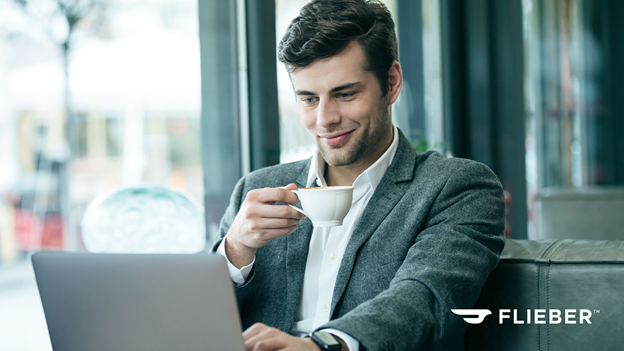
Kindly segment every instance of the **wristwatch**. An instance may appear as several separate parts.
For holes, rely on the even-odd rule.
[[[338,340],[331,334],[327,332],[321,331],[317,331],[310,334],[310,337],[321,350],[326,351],[342,351],[342,346]]]

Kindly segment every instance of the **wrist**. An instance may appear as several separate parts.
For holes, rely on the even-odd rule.
[[[257,249],[247,247],[239,242],[228,233],[224,238],[223,242],[225,250],[226,255],[228,259],[235,267],[239,269],[250,264],[253,260]]]
[[[321,350],[315,342],[309,337],[305,337],[303,340],[309,350],[317,351],[321,351]]]

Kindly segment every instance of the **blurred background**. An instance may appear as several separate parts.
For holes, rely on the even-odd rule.
[[[307,158],[314,150],[313,142],[301,124],[287,72],[276,60],[276,45],[306,0],[0,0],[0,350],[51,350],[46,326],[29,259],[33,252],[44,250],[85,251],[80,224],[87,207],[96,197],[126,187],[155,184],[184,192],[204,205],[208,248],[211,243],[236,181],[249,172],[265,166]],[[614,0],[384,0],[395,19],[405,83],[398,101],[393,107],[393,119],[419,151],[435,149],[447,157],[466,157],[485,163],[498,175],[508,195],[508,236],[517,239],[557,239],[561,238],[622,239],[624,196],[624,142],[624,92],[617,84],[624,80],[624,20],[624,1]]]

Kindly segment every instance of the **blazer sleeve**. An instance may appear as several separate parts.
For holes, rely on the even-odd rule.
[[[225,213],[220,222],[218,232],[210,252],[216,252],[217,249],[225,236],[229,230],[244,200],[244,190],[246,177],[242,177],[237,183],[234,189],[230,198],[230,202],[227,208]]]
[[[340,318],[331,321],[320,328],[334,328],[345,332],[357,339],[366,350],[454,350],[463,348],[463,338],[467,325],[462,318],[453,314],[450,309],[473,307],[490,272],[495,268],[504,245],[505,205],[502,187],[496,176],[487,166],[473,161],[462,163],[452,172],[430,209],[424,229],[419,233],[388,288],[374,298],[363,303]]]

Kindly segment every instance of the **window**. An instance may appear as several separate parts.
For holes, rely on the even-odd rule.
[[[547,193],[569,192],[582,199],[582,193],[590,188],[606,193],[610,190],[595,188],[624,184],[624,174],[621,161],[624,156],[624,148],[618,140],[623,125],[620,82],[622,77],[621,68],[622,47],[615,35],[624,28],[615,14],[623,7],[620,2],[578,0],[524,0],[523,4],[526,69],[525,74],[525,88],[527,112],[527,176],[531,215],[540,209],[535,207],[535,198]],[[530,228],[529,237],[535,238],[536,227],[534,223]]]
[[[148,182],[166,185],[187,192],[203,203],[203,192],[199,122],[201,106],[197,1],[187,0],[78,1],[82,17],[67,40],[68,30],[67,21],[55,0],[31,1],[0,1],[0,157],[2,164],[0,175],[0,326],[3,331],[0,350],[51,350],[29,258],[31,252],[41,250],[83,250],[80,234],[80,223],[84,210],[96,196],[127,186]],[[68,56],[64,56],[63,43],[69,43]]]

